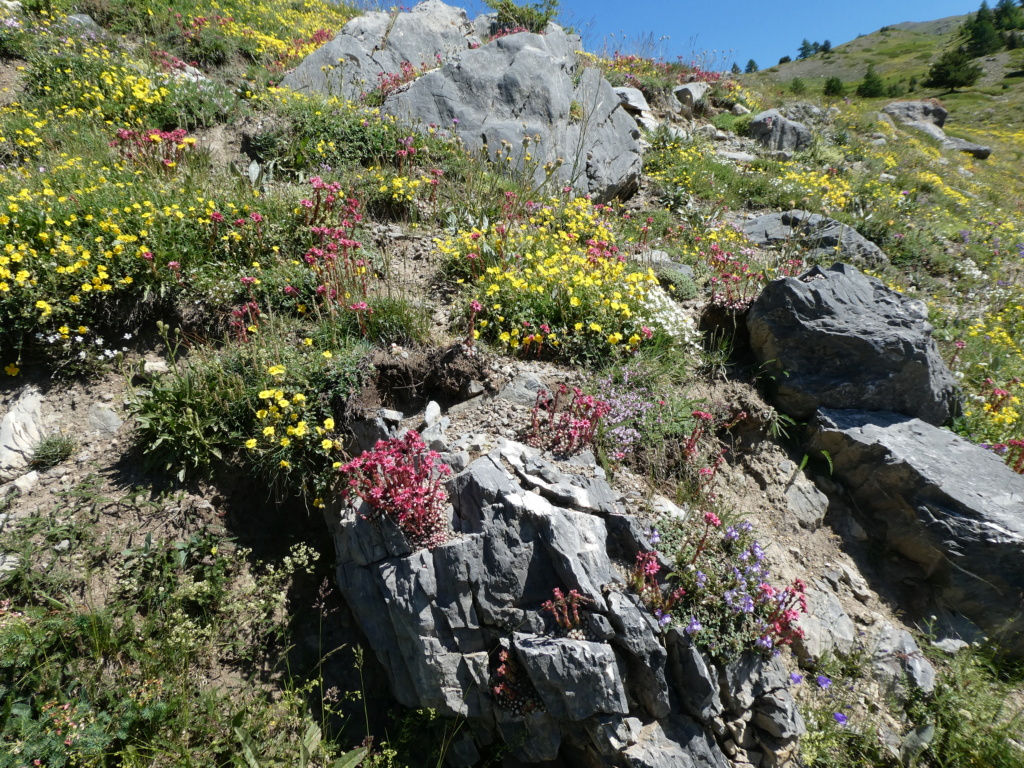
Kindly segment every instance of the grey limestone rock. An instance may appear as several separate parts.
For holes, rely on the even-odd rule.
[[[123,419],[108,405],[104,403],[96,402],[91,405],[88,412],[88,424],[90,428],[105,437],[112,437],[116,435],[123,423]]]
[[[703,100],[710,88],[710,84],[705,82],[692,82],[676,86],[673,90],[673,94],[679,105],[677,110],[683,117],[691,117],[694,112],[694,108],[697,103]]]
[[[785,117],[776,109],[772,109],[757,114],[750,123],[749,135],[764,146],[772,150],[799,151],[809,148],[812,140],[812,135],[810,129],[802,123],[791,120]]]
[[[334,39],[310,54],[282,80],[281,86],[297,91],[330,93],[354,100],[378,86],[380,73],[400,73],[404,61],[419,69],[424,65],[435,66],[439,55],[443,60],[457,51],[468,49],[474,30],[464,10],[446,5],[438,0],[428,0],[415,6],[407,13],[370,12],[353,18]]]
[[[42,411],[43,397],[37,388],[28,386],[19,393],[0,422],[0,483],[11,480],[21,475],[31,459],[37,446],[43,437],[42,424]]]
[[[515,652],[550,714],[556,718],[579,721],[596,714],[629,714],[629,709],[624,687],[613,650],[606,644],[515,633],[513,641]]]
[[[890,103],[883,108],[883,113],[903,123],[927,122],[941,128],[944,124],[949,113],[937,100],[905,100]]]
[[[542,390],[550,391],[548,385],[537,377],[529,374],[520,374],[501,390],[498,397],[524,406],[532,406],[536,404],[538,392]]]
[[[337,582],[358,626],[383,667],[394,695],[404,706],[436,709],[442,716],[466,718],[483,740],[459,746],[459,764],[470,764],[478,747],[497,737],[507,743],[519,764],[553,760],[567,750],[617,766],[692,766],[726,768],[725,759],[709,732],[679,712],[679,707],[709,724],[724,711],[720,690],[727,689],[731,707],[747,707],[746,720],[758,717],[757,735],[786,740],[800,729],[799,717],[778,680],[781,666],[758,659],[738,662],[720,675],[676,628],[663,638],[657,622],[636,597],[623,591],[622,567],[651,546],[637,520],[626,515],[574,508],[578,496],[538,493],[540,484],[600,496],[568,462],[557,468],[527,446],[505,440],[495,450],[473,462],[447,483],[457,535],[435,549],[411,552],[398,527],[386,520],[373,524],[364,512],[326,512],[338,554]],[[492,695],[499,651],[507,650],[521,680],[527,680],[544,710],[527,713],[503,709]],[[580,626],[567,635],[541,607],[556,587],[585,595]],[[591,471],[593,456],[578,460],[581,471]]]
[[[776,739],[787,741],[797,738],[806,732],[806,726],[795,701],[787,690],[783,689],[766,694],[756,703],[752,723]]]
[[[728,768],[730,763],[713,739],[695,722],[684,716],[676,715],[666,720],[649,723],[642,728],[636,742],[623,753],[624,766],[628,768]]]
[[[878,246],[865,238],[850,226],[824,216],[806,211],[796,209],[788,211],[762,215],[743,223],[742,227],[745,235],[754,243],[763,246],[784,246],[796,243],[808,248],[812,256],[822,259],[835,258],[855,264],[878,266],[888,262],[888,257]]]
[[[647,112],[651,109],[647,101],[642,92],[638,89],[630,87],[617,87],[613,89],[625,109],[638,113]]]
[[[936,679],[936,670],[921,651],[910,633],[896,628],[890,624],[885,624],[875,637],[870,649],[874,674],[881,679],[898,683],[904,675],[909,684],[927,694],[934,691]]]
[[[824,588],[810,589],[807,596],[808,612],[800,617],[799,626],[804,632],[804,637],[796,639],[793,644],[793,650],[801,660],[820,659],[830,653],[847,654],[852,650],[856,635],[856,631],[853,621],[845,612],[836,596]]]
[[[986,159],[991,155],[992,151],[991,147],[985,145],[981,145],[961,138],[947,136],[943,144],[944,148],[953,149],[971,155],[978,159]]]
[[[890,547],[921,566],[939,593],[943,603],[978,623],[1015,655],[1024,656],[1024,625],[1017,597],[1024,589],[1024,477],[1015,473],[999,457],[975,444],[915,418],[890,412],[822,409],[809,447],[830,452],[837,475],[863,511],[872,515],[877,524],[872,531]]]
[[[701,721],[706,723],[721,715],[723,710],[718,680],[717,670],[701,653],[680,628],[674,627],[668,631],[667,640],[672,684],[685,712]]]
[[[787,688],[788,676],[784,667],[778,657],[774,656],[767,660],[754,652],[746,652],[736,659],[722,666],[719,675],[723,702],[730,711],[738,714],[751,709],[756,700],[767,694]]]
[[[777,372],[775,399],[782,409],[799,418],[809,418],[818,407],[896,411],[942,425],[960,411],[955,380],[939,354],[920,305],[844,263],[825,269],[817,267],[800,276],[772,280],[751,306],[747,319],[752,349],[759,360]]]
[[[803,472],[798,470],[794,474],[787,485],[785,491],[788,509],[791,515],[801,527],[811,530],[819,528],[828,509],[828,497],[817,488],[814,483],[807,479]]]
[[[568,184],[602,202],[634,193],[639,181],[641,158],[638,130],[634,119],[620,107],[620,98],[596,68],[580,68],[575,55],[579,39],[560,32],[539,35],[524,32],[503,37],[477,49],[464,51],[440,68],[423,75],[386,99],[382,110],[414,125],[456,126],[464,144],[472,151],[485,151],[493,160],[499,151],[509,152],[519,168],[531,167],[536,181],[541,184],[550,174],[562,184]],[[524,136],[532,142],[524,147]]]

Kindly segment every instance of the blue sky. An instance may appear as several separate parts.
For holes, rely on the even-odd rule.
[[[747,0],[706,0],[702,2],[651,0],[561,0],[562,15],[583,32],[587,50],[600,52],[603,47],[625,53],[650,53],[651,42],[658,48],[653,52],[670,60],[682,55],[688,62],[695,54],[715,59],[719,69],[736,61],[743,67],[751,57],[763,68],[776,64],[783,55],[796,56],[802,39],[819,42],[829,39],[835,46],[888,25],[908,21],[926,21],[976,11],[981,0],[854,0],[848,3],[829,0],[791,0],[781,3]],[[479,0],[445,0],[451,4],[464,6],[471,16],[486,9]]]

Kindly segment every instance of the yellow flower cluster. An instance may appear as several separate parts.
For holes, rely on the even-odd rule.
[[[645,300],[650,287],[658,282],[652,271],[636,268],[618,254],[613,233],[605,219],[606,211],[581,198],[566,202],[553,198],[547,204],[530,208],[521,219],[458,232],[455,236],[438,242],[439,251],[472,277],[470,297],[480,307],[474,328],[484,337],[497,342],[507,350],[523,354],[593,358],[604,357],[618,349],[633,351],[652,333],[644,324]]]
[[[275,388],[263,390],[258,394],[261,404],[256,413],[259,436],[247,439],[243,445],[250,451],[275,452],[279,468],[288,469],[295,460],[290,455],[297,451],[311,451],[322,455],[331,456],[341,451],[342,446],[333,417],[328,417],[321,422],[311,421],[307,411],[307,398],[303,392]],[[282,376],[285,372],[282,366],[273,366],[267,371],[273,376]]]
[[[229,19],[218,25],[218,31],[250,55],[270,58],[286,65],[299,60],[322,43],[313,40],[322,29],[334,34],[355,15],[354,5],[328,2],[321,0],[260,0],[254,3],[247,0],[199,0],[191,3],[192,12],[185,20],[187,24],[197,17]]]

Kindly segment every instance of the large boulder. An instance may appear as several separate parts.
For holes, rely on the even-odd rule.
[[[820,259],[838,259],[857,265],[879,266],[888,262],[888,257],[879,247],[862,236],[851,226],[825,216],[798,209],[767,214],[742,222],[743,232],[751,242],[761,246],[787,246],[795,242],[807,248],[811,256]]]
[[[890,115],[905,126],[921,131],[938,140],[944,148],[957,150],[971,155],[979,159],[985,159],[991,155],[991,148],[962,139],[948,136],[943,129],[948,113],[944,106],[936,100],[924,100],[920,101],[900,101],[891,103],[884,108],[884,113]]]
[[[932,99],[930,100],[908,100],[892,102],[883,108],[883,112],[889,115],[898,121],[905,124],[923,122],[930,123],[942,129],[948,115],[947,111],[940,101]]]
[[[550,177],[560,186],[568,184],[600,201],[627,196],[637,189],[641,167],[640,135],[635,121],[621,106],[621,99],[596,68],[581,68],[575,55],[579,39],[556,30],[544,35],[520,33],[503,37],[477,49],[464,51],[442,67],[422,76],[385,100],[383,111],[415,125],[454,127],[468,149],[485,152],[494,160],[500,151],[540,184]]]
[[[333,40],[305,58],[281,83],[295,91],[335,94],[354,100],[377,88],[385,76],[401,73],[411,65],[422,75],[388,95],[381,110],[424,130],[441,130],[458,134],[469,150],[485,151],[491,159],[511,156],[517,168],[531,175],[535,184],[570,185],[600,201],[631,195],[638,188],[641,165],[641,149],[636,121],[622,106],[622,99],[594,67],[583,68],[575,53],[581,48],[580,38],[551,23],[542,35],[525,32],[501,37],[482,46],[479,35],[493,26],[491,16],[470,22],[464,11],[437,0],[427,0],[404,14],[369,13],[351,20]]]
[[[810,129],[802,123],[785,118],[776,108],[759,113],[755,116],[750,124],[749,135],[764,146],[772,150],[793,151],[805,150],[811,146],[812,136]]]
[[[958,413],[959,403],[954,378],[939,355],[923,303],[908,298],[841,262],[827,269],[816,267],[800,276],[772,280],[751,306],[747,318],[751,347],[758,358],[776,377],[776,401],[783,410],[798,418],[810,418],[818,407],[892,411],[916,417],[934,425],[942,424]]]
[[[401,72],[403,63],[421,69],[424,65],[435,66],[439,58],[446,59],[456,52],[470,48],[475,30],[463,9],[449,6],[438,0],[426,0],[405,13],[370,12],[354,18],[330,41],[309,55],[281,81],[281,86],[295,91],[330,93],[354,100],[379,86],[381,75]]]
[[[809,448],[829,452],[836,475],[849,490],[861,510],[872,515],[876,524],[872,530],[887,545],[921,566],[944,604],[977,622],[1016,656],[1024,656],[1024,619],[1020,597],[1024,592],[1024,477],[1015,473],[994,454],[962,438],[914,418],[890,412],[821,409]]]
[[[673,90],[673,94],[678,104],[677,112],[685,117],[692,117],[694,112],[695,105],[704,100],[711,87],[709,83],[697,81],[683,84],[676,86]]]

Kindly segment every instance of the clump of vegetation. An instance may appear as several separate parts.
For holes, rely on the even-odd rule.
[[[559,7],[559,0],[541,0],[535,3],[517,3],[512,0],[485,0],[486,5],[497,14],[497,28],[499,32],[506,31],[523,30],[536,33],[542,33],[551,22],[556,18]]]
[[[43,437],[35,448],[30,464],[34,469],[43,470],[57,466],[70,458],[78,448],[78,443],[74,437],[61,433],[51,433]]]

